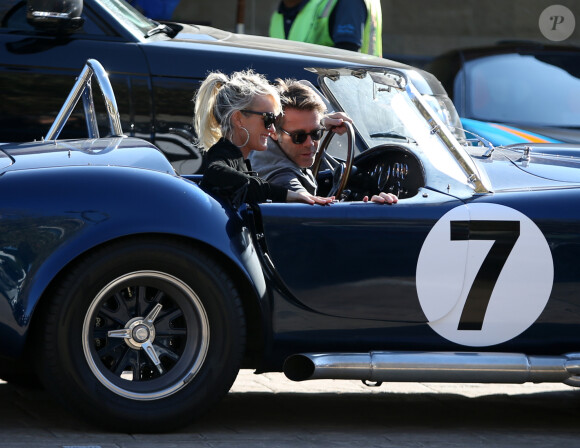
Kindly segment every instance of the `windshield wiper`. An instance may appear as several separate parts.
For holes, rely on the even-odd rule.
[[[410,143],[416,143],[416,140],[413,139],[404,135],[393,132],[378,132],[376,133],[370,134],[371,139],[372,138],[389,138],[405,140]]]
[[[163,33],[169,35],[171,34],[173,30],[167,25],[165,24],[158,24],[157,26],[151,29],[146,33],[146,37],[150,37],[156,34]]]
[[[481,157],[490,158],[496,148],[490,141],[475,133],[462,128],[449,126],[451,127],[449,128],[458,129],[462,131],[475,137],[476,140],[482,144],[487,149]],[[497,146],[500,148],[503,146]]]

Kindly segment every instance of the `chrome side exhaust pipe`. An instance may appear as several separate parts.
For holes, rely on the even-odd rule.
[[[360,380],[374,382],[429,382],[486,383],[565,382],[571,385],[580,386],[580,378],[575,377],[580,374],[580,352],[558,356],[532,356],[516,353],[458,352],[396,352],[345,353],[308,353],[292,355],[286,359],[283,371],[290,380],[297,381],[316,379],[337,379]]]

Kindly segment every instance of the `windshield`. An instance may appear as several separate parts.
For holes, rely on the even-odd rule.
[[[576,127],[580,126],[580,108],[578,100],[580,96],[580,58],[577,53],[562,53],[545,56],[512,54],[487,57],[467,62],[464,69],[456,76],[454,90],[457,104],[466,104],[466,117],[484,121],[490,121],[525,124],[533,126],[545,126]],[[461,83],[465,76],[465,90],[458,88]]]
[[[324,78],[324,83],[330,94],[346,113],[352,118],[355,128],[368,147],[373,147],[385,144],[404,145],[420,157],[424,153],[428,154],[429,161],[435,169],[461,182],[465,182],[466,174],[456,160],[429,123],[421,114],[405,90],[406,79],[395,72],[385,74],[378,72],[365,73],[354,76],[336,76]]]
[[[123,0],[100,0],[99,4],[104,8],[118,21],[123,24],[124,28],[128,29],[131,33],[140,39],[147,35],[148,32],[159,25],[158,23],[144,16],[134,8]]]
[[[393,86],[375,83],[369,75],[361,79],[349,76],[342,76],[337,79],[326,78],[325,83],[339,103],[353,120],[358,131],[367,144],[371,147],[389,141],[396,140],[400,142],[410,142],[415,141],[412,130],[407,128],[398,114],[392,113],[393,103],[397,103],[400,96],[401,89]],[[404,78],[392,78],[394,83],[401,82]]]

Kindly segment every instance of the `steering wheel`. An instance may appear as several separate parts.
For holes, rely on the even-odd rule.
[[[347,141],[347,153],[345,162],[339,162],[337,166],[334,168],[333,185],[328,195],[337,197],[338,198],[345,188],[352,168],[354,156],[354,129],[350,122],[343,122],[346,126]],[[315,178],[316,178],[319,172],[322,159],[335,133],[331,131],[329,131],[322,141],[319,148],[312,166],[311,170]]]

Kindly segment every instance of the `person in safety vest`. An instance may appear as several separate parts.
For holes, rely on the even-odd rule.
[[[382,56],[382,13],[380,0],[281,0],[278,9],[272,16],[269,31],[270,37],[306,42],[361,52],[378,56]]]

